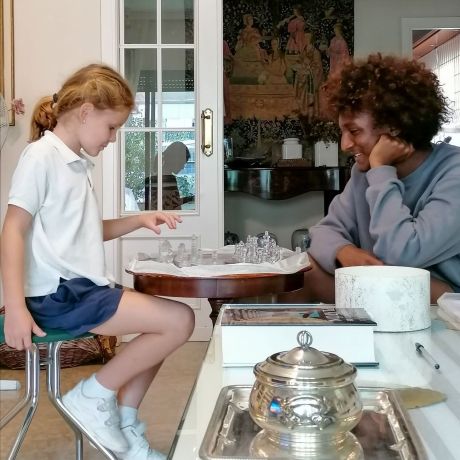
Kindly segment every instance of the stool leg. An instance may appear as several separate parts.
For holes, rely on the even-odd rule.
[[[83,451],[82,434],[84,434],[93,445],[98,450],[109,460],[117,460],[116,456],[109,450],[103,446],[89,434],[86,429],[73,415],[64,405],[61,398],[60,389],[60,349],[62,341],[57,342],[52,342],[48,344],[47,377],[47,385],[48,395],[50,400],[74,432],[76,443],[76,460],[83,460]]]
[[[26,349],[25,368],[25,379],[26,387],[24,395],[22,399],[12,408],[11,408],[7,414],[0,418],[0,429],[7,425],[22,409],[29,401],[31,398],[31,372],[29,364],[32,360],[31,351]]]
[[[25,364],[26,376],[26,385],[25,394],[22,400],[11,409],[0,421],[0,429],[4,427],[10,421],[28,404],[28,408],[21,427],[13,445],[8,455],[7,460],[14,460],[18,453],[38,405],[40,369],[40,360],[38,348],[36,344],[32,344],[31,350],[26,350],[26,360]]]

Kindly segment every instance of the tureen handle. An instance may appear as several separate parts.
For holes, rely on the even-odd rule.
[[[305,350],[309,348],[313,341],[313,338],[311,334],[306,330],[301,330],[297,335],[297,341],[300,346],[303,350]]]

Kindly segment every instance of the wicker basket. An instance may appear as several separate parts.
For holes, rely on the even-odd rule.
[[[105,363],[115,355],[115,350],[118,339],[114,336],[95,335],[95,336],[72,341],[64,341],[60,347],[61,368],[67,368],[93,362]],[[0,366],[6,367],[12,369],[24,369],[25,363],[25,352],[13,349],[5,344],[0,344]],[[39,343],[38,347],[41,361],[46,359],[47,347],[47,343]],[[3,306],[0,310],[0,314],[4,314]]]

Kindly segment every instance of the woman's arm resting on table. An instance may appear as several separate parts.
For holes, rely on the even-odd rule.
[[[368,251],[358,248],[351,244],[342,247],[338,250],[336,254],[336,258],[339,263],[342,267],[358,266],[377,265],[383,265],[384,263],[374,255]]]

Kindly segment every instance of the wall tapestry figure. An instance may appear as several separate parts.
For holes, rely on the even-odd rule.
[[[353,56],[353,0],[286,0],[282,2],[275,0],[224,0],[224,32],[225,66],[224,87],[226,132],[232,131],[232,127],[240,126],[243,120],[276,121],[306,119],[309,123],[321,118],[321,87],[330,72],[339,71]]]

